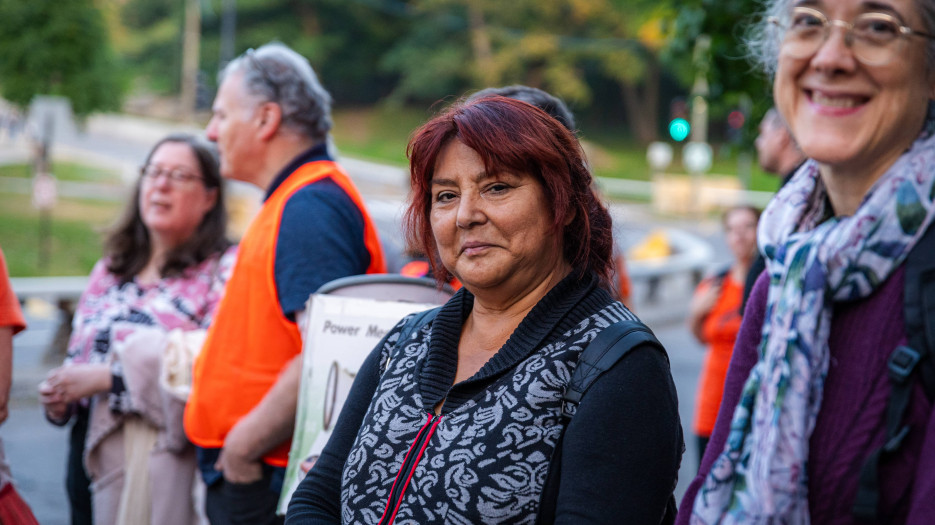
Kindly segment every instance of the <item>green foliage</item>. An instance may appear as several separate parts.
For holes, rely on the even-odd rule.
[[[424,23],[417,25],[412,32],[390,49],[380,62],[381,70],[399,75],[399,81],[392,93],[391,101],[398,102],[414,100],[430,101],[451,96],[458,96],[464,93],[470,84],[471,73],[467,65],[471,62],[469,43],[464,32],[452,32],[443,20],[428,20]]]
[[[741,36],[759,6],[756,0],[371,0],[200,0],[202,21],[200,69],[203,99],[212,97],[219,61],[220,31],[225,5],[236,4],[236,53],[278,39],[308,58],[339,106],[370,105],[386,100],[395,105],[409,104],[424,107],[488,86],[521,83],[545,89],[567,100],[583,122],[595,121],[624,128],[628,139],[643,142],[657,138],[665,126],[671,97],[688,95],[700,64],[694,57],[694,45],[700,35],[709,35],[712,43],[705,61],[710,90],[709,101],[712,141],[724,140],[726,114],[752,99],[754,111],[745,128],[747,148],[760,115],[770,104],[768,81],[747,62]],[[115,5],[120,12],[120,53],[148,89],[167,94],[179,93],[184,0],[97,0]]]
[[[315,0],[307,1],[279,0],[236,0],[236,27],[234,47],[236,54],[272,41],[284,42],[308,59],[336,100],[346,103],[371,102],[389,94],[397,75],[379,67],[383,55],[393,42],[403,37],[407,19],[394,10],[395,3],[378,0]],[[182,56],[182,26],[184,22],[184,2],[180,0],[168,3],[163,0],[127,0],[121,8],[120,23],[131,29],[121,49],[137,76],[142,79],[149,90],[164,94],[179,93]],[[221,28],[225,5],[221,0],[201,0],[202,24],[200,66],[202,87],[209,93],[216,88],[216,74],[220,68]]]
[[[110,47],[101,12],[96,8],[91,0],[0,0],[0,94],[17,105],[24,106],[36,95],[58,95],[68,97],[76,114],[84,115],[93,111],[119,108],[122,85]]]
[[[711,119],[724,119],[731,110],[737,109],[743,96],[750,97],[753,102],[752,118],[748,120],[747,133],[749,138],[755,131],[755,125],[772,103],[769,79],[749,62],[744,39],[747,30],[756,20],[755,14],[759,11],[761,2],[757,0],[685,0],[679,2],[678,14],[670,21],[670,38],[663,52],[663,58],[673,71],[677,72],[685,85],[691,85],[695,71],[694,45],[700,35],[708,35],[711,39],[710,51],[706,58],[710,64],[707,77],[709,84],[709,104]]]

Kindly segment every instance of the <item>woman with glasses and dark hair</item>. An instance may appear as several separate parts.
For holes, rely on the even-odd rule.
[[[440,283],[453,274],[464,286],[430,321],[407,328],[407,319],[391,331],[362,364],[329,442],[290,502],[286,523],[667,523],[675,519],[674,489],[683,446],[676,395],[665,353],[643,342],[596,379],[570,420],[563,419],[563,393],[583,349],[610,325],[637,319],[609,293],[612,264],[611,216],[591,188],[591,177],[577,139],[560,123],[529,103],[496,96],[455,105],[416,130],[408,147],[412,186],[406,224],[410,242],[427,253]]]
[[[914,275],[934,257],[930,247],[935,191],[935,4],[929,0],[820,0],[805,3],[773,0],[754,46],[774,80],[775,103],[807,159],[766,208],[759,223],[758,242],[767,264],[750,296],[727,377],[721,410],[699,472],[682,501],[679,523],[930,523],[935,513],[935,422],[920,372],[930,369],[931,354],[912,369],[927,344],[909,305],[923,281]]]
[[[196,464],[194,449],[181,430],[184,401],[174,396],[160,379],[164,353],[174,330],[185,332],[182,341],[208,326],[233,263],[235,250],[225,236],[226,222],[222,185],[215,153],[209,144],[192,135],[170,135],[156,144],[147,159],[123,217],[106,241],[105,256],[93,268],[87,288],[79,301],[64,365],[51,371],[38,389],[48,420],[59,426],[75,419],[70,442],[67,485],[75,524],[88,521],[86,465],[90,483],[94,524],[194,523],[195,515],[191,499]]]

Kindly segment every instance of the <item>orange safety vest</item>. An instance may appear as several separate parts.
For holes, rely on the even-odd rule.
[[[349,177],[338,165],[330,161],[316,161],[305,164],[289,176],[268,198],[242,238],[235,267],[202,350],[194,364],[192,389],[186,408],[184,422],[187,435],[192,442],[203,448],[221,448],[231,428],[260,402],[275,383],[284,368],[303,349],[300,332],[296,324],[283,315],[278,299],[274,273],[276,246],[282,213],[287,201],[299,189],[327,177],[340,186],[357,206],[364,220],[364,243],[370,255],[370,263],[366,273],[386,273],[385,263],[377,233],[359,193]],[[265,463],[275,466],[287,466],[291,440],[281,444],[263,457]]]
[[[424,260],[413,260],[403,266],[400,270],[401,275],[409,277],[431,277],[431,268],[429,262]],[[459,290],[462,286],[461,282],[453,276],[448,283],[455,291]]]

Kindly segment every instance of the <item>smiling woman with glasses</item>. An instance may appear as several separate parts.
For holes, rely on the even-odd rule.
[[[196,464],[194,448],[180,431],[184,400],[177,399],[160,385],[160,375],[170,331],[197,332],[209,325],[233,264],[235,250],[226,238],[226,216],[217,160],[211,145],[195,135],[170,135],[156,144],[149,154],[124,215],[106,241],[104,257],[95,265],[76,310],[65,364],[51,371],[38,389],[48,420],[59,426],[74,421],[70,443],[67,483],[73,518],[92,512],[94,524],[131,524],[194,523],[195,515],[192,494]]]
[[[919,378],[935,370],[932,339],[926,337],[921,302],[914,302],[925,281],[919,275],[935,256],[935,109],[935,3],[931,0],[767,0],[767,12],[751,44],[763,68],[773,76],[775,104],[808,159],[778,193],[759,220],[758,244],[767,264],[750,296],[725,383],[720,413],[698,475],[684,495],[679,523],[930,523],[935,510],[935,420],[928,382]]]

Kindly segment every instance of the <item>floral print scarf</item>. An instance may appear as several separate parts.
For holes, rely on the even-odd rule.
[[[807,492],[809,441],[820,408],[829,362],[828,340],[834,303],[866,298],[900,266],[935,216],[935,105],[930,105],[922,134],[870,189],[853,217],[833,217],[816,162],[808,160],[768,205],[759,227],[758,242],[766,258],[770,282],[758,362],[751,371],[735,409],[724,450],[716,460],[694,500],[691,524],[780,522],[810,523]]]

